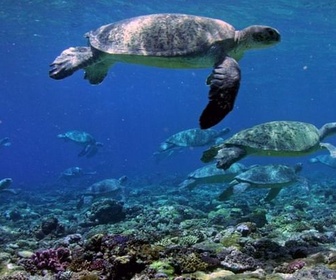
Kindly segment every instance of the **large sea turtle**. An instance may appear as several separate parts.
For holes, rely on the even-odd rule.
[[[218,139],[225,134],[229,133],[230,129],[229,128],[225,128],[221,130],[209,129],[205,129],[193,128],[181,131],[180,131],[172,135],[160,144],[159,150],[155,154],[154,152],[154,156],[159,156],[164,155],[169,156],[175,151],[183,148],[190,147],[188,148],[198,147],[215,144]]]
[[[240,131],[219,145],[214,146],[203,153],[202,162],[208,162],[214,159],[218,159],[217,168],[227,169],[235,162],[251,154],[273,156],[298,156],[308,154],[320,149],[324,148],[328,149],[332,157],[336,157],[336,148],[332,145],[328,143],[321,143],[322,140],[332,134],[336,133],[336,122],[324,124],[320,129],[309,123],[294,121],[274,121],[257,125],[251,128]]]
[[[208,128],[218,123],[233,109],[234,103],[240,84],[240,70],[237,62],[243,55],[246,50],[264,48],[272,46],[280,41],[280,34],[276,29],[266,26],[256,25],[250,26],[237,32],[232,25],[218,19],[182,14],[167,14],[146,15],[128,19],[102,26],[85,34],[89,42],[89,46],[71,47],[65,50],[52,62],[49,74],[51,78],[62,79],[71,75],[76,71],[82,68],[85,72],[85,78],[92,84],[100,84],[106,76],[110,67],[117,62],[135,63],[158,67],[187,69],[194,68],[214,68],[212,73],[207,80],[207,84],[210,85],[209,103],[200,117],[200,128]]]
[[[90,157],[94,156],[97,152],[99,147],[101,147],[104,145],[101,143],[96,141],[94,137],[88,133],[84,131],[73,130],[62,134],[58,134],[57,137],[66,140],[64,141],[69,141],[69,140],[82,146],[84,147],[78,155],[80,157],[85,156],[89,158]]]
[[[127,181],[127,176],[123,176],[118,179],[110,178],[112,179],[105,179],[95,183],[90,186],[85,190],[84,195],[87,196],[92,196],[97,197],[111,195],[119,195],[123,194],[124,190],[124,187]]]
[[[277,164],[272,164],[263,166],[259,165],[250,168],[244,172],[238,174],[225,190],[219,195],[219,200],[223,201],[229,199],[232,194],[236,194],[242,192],[248,188],[271,188],[267,195],[264,199],[264,201],[268,202],[274,199],[278,194],[282,188],[290,185],[302,179],[298,176],[298,172],[302,170],[302,164],[298,163],[293,168],[287,165]]]
[[[244,165],[239,163],[234,163],[230,168],[226,170],[218,169],[215,164],[209,164],[195,170],[187,175],[187,179],[182,182],[179,186],[182,189],[186,188],[190,190],[194,188],[199,185],[210,184],[222,184],[226,182],[230,182],[238,174],[245,171],[247,169]]]

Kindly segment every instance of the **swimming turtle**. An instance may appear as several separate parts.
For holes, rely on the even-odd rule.
[[[92,196],[97,197],[109,195],[122,195],[124,191],[124,187],[127,181],[127,176],[123,176],[118,179],[110,178],[112,179],[105,179],[100,181],[93,184],[87,188],[84,194],[86,196]]]
[[[7,137],[0,139],[0,147],[5,146],[3,147],[7,147],[11,145],[10,139]]]
[[[336,158],[333,157],[328,154],[322,154],[324,155],[319,155],[310,159],[309,162],[311,163],[315,163],[319,162],[323,164],[332,168],[336,168]]]
[[[89,172],[84,172],[82,168],[75,166],[77,167],[71,167],[65,170],[60,174],[59,179],[64,179],[68,181],[75,178],[80,178],[87,175],[95,175],[96,173],[95,171]]]
[[[226,170],[218,169],[215,164],[209,164],[200,168],[199,168],[188,174],[187,179],[182,182],[179,186],[181,189],[188,188],[190,191],[198,185],[209,184],[215,184],[229,182],[238,174],[245,171],[246,167],[242,164],[236,163]]]
[[[210,100],[200,118],[200,127],[204,129],[211,127],[218,123],[233,109],[234,103],[240,84],[240,70],[237,62],[243,55],[246,50],[270,47],[281,41],[279,31],[271,27],[258,25],[250,26],[237,32],[233,26],[221,20],[184,14],[151,14],[128,19],[102,26],[85,34],[90,46],[71,47],[63,51],[51,64],[51,68],[49,72],[50,77],[56,79],[62,79],[71,75],[76,71],[82,68],[85,72],[84,78],[92,84],[100,84],[106,76],[109,68],[118,62],[133,63],[166,68],[186,69],[195,68],[214,68],[206,83],[210,86],[209,98]]]
[[[229,168],[231,164],[251,154],[273,156],[298,156],[308,154],[323,148],[328,149],[332,157],[336,157],[336,148],[332,145],[328,143],[321,143],[322,140],[332,134],[336,133],[336,122],[324,124],[320,129],[309,123],[294,121],[274,121],[263,123],[241,131],[237,133],[230,138],[226,140],[221,144],[212,147],[203,153],[202,162],[209,162],[215,158],[218,159],[217,166],[219,168],[225,169]]]
[[[101,147],[104,145],[101,143],[96,141],[94,137],[88,133],[84,131],[73,130],[62,134],[58,134],[57,137],[63,139],[67,141],[71,141],[80,145],[84,147],[80,153],[77,155],[80,157],[85,156],[88,158],[94,156],[97,152],[99,147]]]
[[[0,181],[0,192],[8,192],[12,194],[18,194],[18,192],[16,190],[9,188],[13,181],[11,178],[5,178],[1,180]]]
[[[230,129],[229,128],[225,128],[219,131],[214,129],[204,129],[194,128],[190,129],[184,130],[169,136],[165,141],[160,144],[160,150],[153,155],[159,155],[163,153],[169,156],[176,150],[187,147],[199,147],[201,146],[215,144],[217,139],[225,134],[229,133]]]
[[[263,166],[259,165],[254,166],[243,172],[235,176],[234,180],[230,182],[228,188],[221,193],[218,199],[222,201],[229,199],[232,194],[236,194],[242,192],[248,188],[271,188],[267,195],[264,199],[264,201],[269,202],[275,198],[281,190],[284,187],[288,186],[302,179],[297,175],[302,169],[302,164],[298,163],[293,167],[287,165],[277,164],[272,164]]]

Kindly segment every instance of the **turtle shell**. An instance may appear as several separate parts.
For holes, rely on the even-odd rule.
[[[205,129],[207,130],[195,128],[194,129],[190,129],[179,132],[171,136],[165,141],[166,143],[181,147],[190,147],[202,146],[212,142],[214,142],[215,138],[222,134],[224,134],[229,131],[228,130],[218,131],[211,129]]]
[[[235,179],[240,182],[246,182],[250,183],[254,185],[269,185],[284,184],[289,183],[297,179],[297,175],[295,169],[291,167],[284,165],[268,165],[264,166],[259,166],[253,167],[244,172],[237,175]]]
[[[224,49],[228,51],[234,46],[235,29],[229,24],[219,20],[203,17],[180,14],[155,14],[151,15],[141,16],[102,26],[96,30],[88,32],[85,36],[89,38],[91,46],[103,52],[110,54],[120,54],[169,57],[174,56],[196,55],[199,53],[203,53],[211,49],[211,47],[220,42]]]
[[[119,191],[122,187],[122,183],[117,179],[106,179],[95,183],[88,188],[88,192],[94,194],[105,194],[114,192]]]
[[[224,147],[237,146],[244,147],[248,153],[270,154],[279,153],[283,155],[291,155],[308,153],[318,148],[320,141],[319,130],[313,125],[308,123],[291,121],[274,121],[272,122],[267,122],[239,132],[224,142]]]
[[[216,163],[208,165],[195,170],[188,175],[188,178],[200,179],[201,178],[213,177],[217,176],[220,177],[224,177],[227,173],[228,177],[233,174],[237,174],[244,171],[246,169],[242,164],[238,163],[233,164],[230,168],[226,170],[220,169],[216,167]]]
[[[69,131],[65,133],[65,136],[71,140],[80,143],[90,143],[95,141],[94,139],[89,133],[82,131],[72,130],[74,131]]]

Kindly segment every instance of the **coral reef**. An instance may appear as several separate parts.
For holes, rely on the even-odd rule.
[[[204,193],[216,195],[216,189],[203,190],[198,193],[194,191],[193,198],[174,190],[174,185],[168,193],[165,186],[155,184],[142,189],[151,196],[139,196],[137,192],[129,192],[125,203],[106,198],[95,201],[79,210],[76,208],[77,200],[67,193],[44,195],[49,207],[38,204],[35,196],[29,196],[9,206],[0,205],[0,209],[4,215],[0,216],[0,250],[0,279],[37,279],[42,278],[59,280],[100,279],[136,280],[163,279],[175,280],[186,279],[206,280],[215,279],[283,279],[289,280],[308,279],[331,279],[335,276],[336,258],[330,247],[335,241],[335,203],[329,194],[327,200],[320,196],[312,200],[297,192],[277,198],[272,205],[261,206],[258,201],[244,193],[233,201],[221,204],[215,201],[203,209]],[[19,218],[10,218],[9,213],[16,213]],[[290,188],[283,191],[291,192]]]

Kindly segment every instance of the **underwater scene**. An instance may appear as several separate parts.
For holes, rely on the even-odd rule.
[[[0,5],[1,38],[0,51],[0,279],[9,280],[43,279],[68,280],[150,280],[210,280],[263,279],[267,280],[336,279],[336,32],[336,4],[334,0],[314,1],[298,0],[258,1],[236,0],[170,0],[108,0],[87,1],[69,0],[1,0]]]

